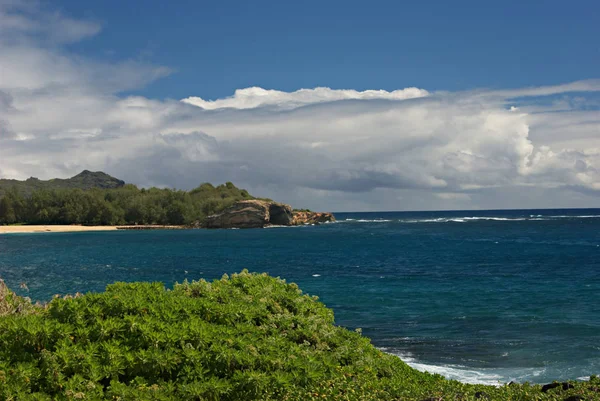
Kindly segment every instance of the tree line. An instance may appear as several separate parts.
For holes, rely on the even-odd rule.
[[[216,187],[208,183],[203,184],[191,191],[153,188],[148,189],[140,188],[130,184],[114,189],[44,189],[35,191],[29,196],[22,195],[15,187],[7,191],[0,200],[0,224],[54,224],[111,225],[184,225],[203,220],[206,216],[217,213],[237,201],[245,199],[254,199],[246,190],[237,188],[230,182]]]

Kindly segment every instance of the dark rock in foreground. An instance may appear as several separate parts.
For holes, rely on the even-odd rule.
[[[245,200],[237,202],[220,213],[216,215],[208,216],[203,223],[203,227],[208,228],[261,228],[273,225],[289,226],[293,225],[316,224],[325,222],[334,221],[335,217],[330,213],[325,213],[301,211],[294,212],[289,205],[279,203],[260,200]]]

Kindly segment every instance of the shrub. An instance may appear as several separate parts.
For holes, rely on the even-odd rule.
[[[475,400],[477,391],[491,399],[515,399],[524,400],[563,399],[566,395],[581,394],[589,399],[596,394],[589,386],[600,386],[597,378],[564,392],[541,393],[539,386],[525,385],[494,387],[468,385],[413,370],[396,357],[381,352],[359,333],[335,326],[333,313],[314,297],[303,294],[297,286],[264,274],[252,274],[245,271],[210,283],[203,280],[176,284],[171,291],[159,283],[118,283],[108,286],[104,293],[91,293],[78,297],[55,298],[43,308],[28,307],[25,313],[6,315],[0,318],[0,400],[268,400],[420,400],[424,399]]]

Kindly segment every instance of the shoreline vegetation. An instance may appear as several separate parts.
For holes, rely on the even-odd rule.
[[[16,223],[25,226],[45,226],[32,232],[83,231],[103,230],[118,229],[216,228],[254,228],[276,225],[318,224],[335,220],[331,213],[320,213],[303,210],[293,210],[291,206],[250,195],[247,190],[238,188],[231,181],[216,187],[209,183],[205,183],[190,191],[155,188],[139,188],[101,172],[91,172],[86,170],[72,178],[43,181],[33,178],[23,181],[0,179],[0,226],[14,227]],[[24,228],[7,228],[0,232],[29,232]],[[73,226],[68,229],[62,227]]]
[[[0,400],[224,400],[398,400],[410,401],[536,400],[571,401],[598,400],[600,396],[600,379],[594,375],[584,382],[550,383],[544,386],[512,383],[495,386],[467,384],[412,369],[399,358],[376,349],[359,329],[351,330],[334,325],[334,313],[315,297],[305,294],[295,284],[263,274],[244,272],[225,276],[221,280],[184,282],[169,288],[160,283],[116,283],[108,286],[105,292],[56,297],[46,304],[36,304],[15,294],[0,280]]]

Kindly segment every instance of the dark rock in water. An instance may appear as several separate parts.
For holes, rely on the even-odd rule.
[[[478,399],[489,399],[489,397],[487,393],[480,391],[475,393],[475,398]]]
[[[547,384],[543,386],[542,387],[541,391],[545,393],[546,392],[549,390],[556,388],[562,385],[560,384],[562,383],[556,383],[557,382],[553,383]]]
[[[564,399],[564,401],[583,401],[586,399],[582,396],[578,395],[573,395]]]
[[[511,386],[519,384],[513,381],[510,382],[506,385]]]
[[[287,226],[292,224],[293,219],[293,215],[291,206],[285,204],[277,203],[271,203],[269,206],[269,215],[270,213],[269,223],[275,225],[282,225]]]
[[[563,382],[562,385],[562,389],[566,391],[566,390],[571,389],[576,387],[572,384],[567,382]]]

